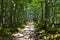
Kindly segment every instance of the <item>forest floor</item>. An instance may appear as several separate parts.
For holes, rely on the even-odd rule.
[[[36,30],[36,29],[34,24],[32,23],[28,23],[27,25],[23,25],[26,27],[22,29],[17,33],[16,33],[11,36],[15,36],[13,38],[13,40],[60,40],[60,34],[50,34],[45,32],[47,31],[43,30],[40,30],[37,35]]]
[[[22,28],[24,29],[18,28],[19,31],[14,33],[10,36],[12,36],[12,39],[10,40],[60,40],[60,34],[54,34],[46,33],[46,31],[45,30],[41,30],[38,32],[36,32],[36,28],[33,22],[31,23],[27,23],[26,25],[22,25],[26,27]],[[9,35],[2,35],[5,36],[4,38],[3,36],[3,39],[2,38],[0,35],[0,40],[5,40],[9,40],[11,38],[6,37],[7,36]]]
[[[35,26],[31,23],[29,23],[24,27],[26,28],[24,28],[17,33],[12,34],[13,38],[13,40],[35,40],[36,38],[35,30]]]

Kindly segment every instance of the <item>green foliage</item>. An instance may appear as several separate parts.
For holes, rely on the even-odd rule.
[[[49,1],[45,2],[45,0],[7,0],[3,1],[5,0],[0,0],[0,32],[7,34],[11,33],[9,32],[15,32],[19,30],[16,28],[21,28],[21,29],[25,27],[22,25],[26,25],[26,22],[24,21],[31,20],[32,22],[32,19],[34,23],[35,21],[35,25],[38,31],[39,31],[45,28],[47,31],[47,32],[50,31],[53,33],[53,32],[57,33],[55,32],[60,32],[60,3],[59,4],[60,1],[59,0],[55,1],[57,0],[49,0],[51,2],[48,2]],[[53,25],[54,23],[54,27],[52,27]],[[55,25],[55,24],[59,24],[59,25]],[[48,23],[48,27],[47,25]],[[47,27],[46,28],[46,26],[47,26]]]

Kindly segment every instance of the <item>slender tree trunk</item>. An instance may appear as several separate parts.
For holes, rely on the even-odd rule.
[[[2,19],[1,17],[2,27],[3,25],[3,11],[4,13],[3,6],[3,0],[1,0],[1,9],[2,17],[1,15]]]
[[[49,0],[46,0],[45,3],[45,30],[47,30],[47,26],[49,25],[49,21],[50,11],[49,4]]]
[[[12,26],[12,20],[13,8],[13,4],[11,2],[10,7],[10,13],[9,20],[10,18],[9,22],[9,26]]]
[[[16,15],[16,6],[17,8],[16,4],[16,0],[14,0],[13,6],[14,4],[14,8],[13,11],[14,9],[13,15],[14,13],[13,17],[14,15],[14,24],[13,22],[14,26],[15,26],[17,22],[16,17],[17,13]]]
[[[41,19],[43,20],[43,2],[41,2],[41,9],[42,15]]]
[[[2,8],[1,4],[1,0],[0,1],[0,7],[1,5],[0,10],[0,26],[1,28],[2,18],[2,13],[1,6]]]

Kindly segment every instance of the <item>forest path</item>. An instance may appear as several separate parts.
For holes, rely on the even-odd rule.
[[[14,40],[36,40],[35,28],[36,27],[32,24],[30,23],[26,25],[24,29],[23,29],[19,32],[15,34],[11,35],[14,36],[13,39]]]

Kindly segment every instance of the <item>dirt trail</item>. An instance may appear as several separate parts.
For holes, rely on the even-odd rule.
[[[23,29],[19,32],[15,34],[12,34],[13,37],[14,35],[13,40],[37,40],[35,39],[36,35],[35,32],[35,28],[33,24],[27,24],[24,29]]]

